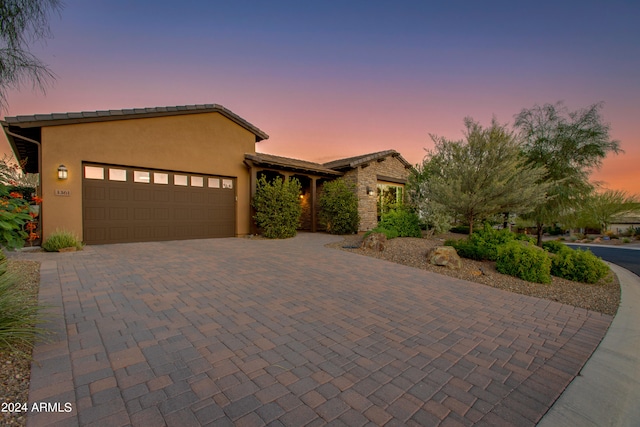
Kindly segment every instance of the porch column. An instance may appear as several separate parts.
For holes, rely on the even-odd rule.
[[[316,217],[316,207],[317,202],[316,197],[316,185],[317,177],[311,177],[310,201],[311,211],[311,232],[317,232]]]
[[[252,204],[254,196],[255,196],[257,187],[257,175],[258,169],[252,164],[250,168],[250,233],[254,235],[258,233],[258,229],[256,224],[253,218],[255,214],[255,211]]]

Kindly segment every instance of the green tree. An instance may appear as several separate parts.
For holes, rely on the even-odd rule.
[[[264,237],[271,238],[285,238],[294,237],[299,226],[302,209],[299,199],[301,188],[300,182],[294,178],[282,180],[279,176],[269,183],[264,175],[258,180],[256,192],[252,201],[252,204],[256,212],[254,216],[257,225],[262,229]]]
[[[519,142],[513,133],[493,119],[490,127],[485,129],[471,118],[465,118],[465,141],[451,141],[431,135],[436,148],[428,153],[422,165],[415,170],[416,175],[410,181],[412,186],[411,193],[419,198],[417,206],[419,212],[442,211],[441,206],[452,214],[463,217],[469,224],[471,233],[475,221],[482,220],[499,213],[506,212],[523,213],[533,210],[545,197],[546,185],[538,184],[544,174],[544,168],[535,166],[526,166],[522,157]],[[435,208],[429,207],[434,202]]]
[[[601,115],[602,103],[598,103],[583,109],[571,112],[560,102],[554,105],[548,103],[541,107],[537,105],[530,109],[524,109],[515,116],[515,127],[519,130],[523,143],[522,147],[528,165],[536,167],[544,167],[547,171],[539,182],[549,186],[547,199],[527,216],[536,223],[538,244],[541,245],[542,233],[545,225],[553,224],[565,213],[577,208],[580,199],[594,188],[589,182],[589,176],[592,170],[599,167],[609,152],[618,153],[622,151],[619,146],[619,142],[610,138],[610,125],[604,122]]]
[[[5,109],[7,105],[7,90],[20,88],[24,83],[31,82],[34,88],[38,88],[44,92],[45,88],[54,78],[53,73],[34,55],[28,50],[28,44],[37,41],[51,37],[48,21],[50,13],[62,10],[62,2],[58,0],[0,0],[0,108]]]
[[[344,234],[357,233],[360,220],[358,212],[358,199],[355,190],[355,185],[349,185],[341,178],[324,183],[319,200],[321,224],[332,234]]]

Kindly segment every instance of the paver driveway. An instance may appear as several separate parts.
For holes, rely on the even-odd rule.
[[[322,245],[337,238],[321,234],[303,234],[285,241],[225,239],[95,246],[78,253],[28,255],[42,261],[41,299],[61,306],[61,316],[50,327],[59,333],[53,342],[36,346],[32,371],[30,401],[72,404],[72,412],[30,413],[27,425],[174,426],[207,425],[424,425],[534,425],[579,371],[605,333],[612,317],[544,300],[518,295],[351,253],[326,248]]]

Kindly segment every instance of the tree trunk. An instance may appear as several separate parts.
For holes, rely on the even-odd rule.
[[[538,223],[537,225],[536,223],[537,231],[537,246],[542,247],[542,240],[543,228],[544,224],[542,224]]]
[[[508,226],[509,212],[506,212],[502,215],[504,215],[504,219],[503,228],[506,229],[508,228]]]
[[[473,232],[473,216],[472,216],[468,218],[469,224],[469,234],[470,236]]]

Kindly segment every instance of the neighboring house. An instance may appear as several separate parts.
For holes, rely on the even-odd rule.
[[[216,104],[8,117],[1,124],[18,160],[26,159],[25,172],[41,174],[41,227],[44,240],[57,229],[73,230],[85,243],[92,244],[240,236],[255,232],[250,203],[259,174],[293,176],[302,182],[303,229],[318,230],[318,213],[317,202],[323,182],[343,176],[357,185],[363,231],[375,227],[377,193],[390,194],[390,187],[399,198],[411,166],[396,152],[392,150],[321,164],[255,152],[256,143],[269,138],[266,133],[222,106]]]
[[[640,229],[640,213],[631,212],[631,213],[622,214],[617,216],[613,219],[612,224],[609,225],[608,230],[618,235],[634,232],[632,233],[637,234]]]

